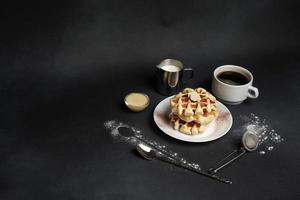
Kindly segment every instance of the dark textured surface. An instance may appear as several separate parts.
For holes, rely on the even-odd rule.
[[[97,1],[28,1],[1,3],[0,12],[0,165],[0,200],[21,199],[151,199],[299,199],[299,159],[300,77],[299,34],[299,3],[295,1],[183,1]],[[254,85],[258,87],[261,95],[257,100],[248,101],[238,106],[229,106],[234,118],[233,130],[238,130],[242,123],[238,116],[253,112],[267,121],[286,141],[278,145],[272,153],[262,156],[255,153],[249,154],[222,171],[222,175],[230,177],[234,184],[230,186],[157,162],[148,162],[138,157],[130,146],[123,144],[114,144],[103,124],[106,120],[117,119],[141,129],[145,135],[162,143],[206,167],[210,167],[226,153],[236,147],[239,138],[232,131],[218,141],[202,144],[192,144],[181,142],[166,136],[155,127],[152,118],[153,108],[164,98],[153,89],[154,66],[167,57],[177,58],[196,71],[195,78],[188,86],[192,87],[201,86],[208,88],[214,67],[224,64],[235,64],[247,67],[254,74]],[[122,98],[131,91],[147,92],[151,99],[151,105],[143,113],[131,113],[122,106]]]

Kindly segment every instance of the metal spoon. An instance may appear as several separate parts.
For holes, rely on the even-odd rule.
[[[209,173],[214,174],[215,174],[221,169],[234,161],[244,154],[245,152],[249,151],[249,152],[253,151],[257,149],[259,143],[259,139],[257,135],[252,132],[248,131],[246,132],[245,132],[242,138],[242,144],[243,146],[239,149],[235,150],[228,155],[220,161],[217,165],[217,167],[209,169]],[[237,154],[236,156],[232,158],[233,154],[234,155]],[[228,160],[229,159],[231,160]]]
[[[160,153],[165,155],[175,160],[176,160],[176,158],[175,156],[168,153],[165,149],[161,148],[158,149],[155,145],[151,144],[151,142],[149,142],[147,138],[137,136],[133,130],[132,128],[126,126],[119,128],[119,134],[124,140],[129,141],[134,141],[135,145],[140,143],[146,145],[152,149],[153,150],[157,152],[159,151]]]
[[[142,143],[139,143],[136,147],[137,151],[141,154],[140,155],[149,160],[152,160],[156,158],[160,160],[174,165],[191,171],[211,178],[227,184],[232,184],[232,182],[225,179],[209,173],[200,169],[197,169],[190,166],[186,164],[180,162],[166,155],[165,155],[158,151],[156,151],[150,147]]]

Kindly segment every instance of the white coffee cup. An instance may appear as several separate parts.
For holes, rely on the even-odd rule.
[[[217,67],[214,71],[212,82],[212,92],[218,99],[226,104],[234,105],[242,103],[245,99],[250,98],[256,98],[259,96],[259,92],[257,88],[252,86],[253,76],[250,71],[242,67],[233,65],[222,65],[224,66]],[[227,77],[233,77],[231,76],[236,75],[242,75],[238,78],[243,81],[245,77],[245,82],[235,82],[230,80],[230,78],[227,80],[220,77],[225,77],[227,73]]]

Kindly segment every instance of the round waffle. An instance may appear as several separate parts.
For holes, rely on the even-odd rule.
[[[171,110],[171,120],[174,124],[175,129],[187,134],[195,134],[203,131],[208,124],[218,115],[218,112],[216,104],[216,98],[204,89],[202,88],[198,88],[194,89],[190,88],[185,88],[183,91],[176,95],[170,100]],[[194,126],[199,127],[197,132],[195,127],[193,132],[192,130]],[[179,122],[177,119],[175,118],[179,118]]]
[[[190,135],[195,135],[200,133],[204,131],[206,127],[206,125],[202,125],[198,123],[193,121],[191,122],[186,122],[178,117],[176,114],[172,114],[170,117],[172,122],[174,126],[174,129],[179,131],[185,134]]]

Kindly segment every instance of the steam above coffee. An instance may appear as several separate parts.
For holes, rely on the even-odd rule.
[[[244,85],[248,83],[249,83],[250,80],[244,75],[240,73],[233,71],[226,71],[218,74],[217,77],[221,82],[231,85]]]

